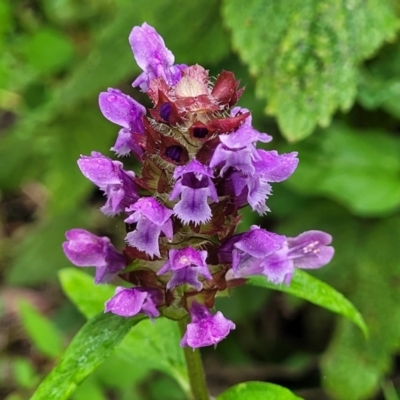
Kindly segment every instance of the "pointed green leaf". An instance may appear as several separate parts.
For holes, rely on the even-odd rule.
[[[368,336],[368,329],[361,314],[357,310],[350,301],[345,298],[341,293],[337,292],[334,288],[301,270],[297,269],[289,286],[284,285],[286,284],[277,285],[270,283],[265,276],[253,276],[248,278],[248,283],[252,285],[263,287],[284,292],[309,301],[315,304],[345,317],[350,320],[359,327],[366,337]]]
[[[371,55],[385,40],[393,38],[399,25],[393,0],[373,0],[366,2],[362,0],[250,0],[246,2],[239,0],[225,0],[223,10],[225,21],[232,31],[233,43],[242,58],[248,65],[251,71],[257,78],[257,92],[259,96],[268,99],[267,111],[276,116],[284,135],[290,140],[299,140],[309,135],[317,125],[326,126],[330,123],[332,114],[339,108],[346,111],[353,103],[357,92],[358,72],[357,67],[360,62]]]
[[[61,355],[63,348],[62,337],[61,333],[51,321],[41,314],[30,304],[25,301],[21,301],[19,306],[22,324],[29,337],[32,341],[37,350],[47,357],[54,358]]]
[[[116,354],[131,363],[137,368],[141,366],[161,371],[168,374],[176,380],[185,392],[189,391],[187,372],[183,352],[179,345],[180,335],[177,322],[163,318],[158,318],[153,321],[145,320],[128,334],[116,349]],[[95,285],[92,277],[76,268],[62,269],[59,274],[62,287],[65,293],[84,315],[89,318],[104,309],[104,302],[114,295],[115,288],[111,285]]]
[[[122,340],[134,325],[135,325],[144,318],[142,315],[134,318],[125,318],[115,315],[109,313],[105,314],[101,313],[88,321],[76,335],[59,362],[56,366],[44,380],[37,389],[31,400],[61,400],[68,399],[75,390],[77,386],[108,358],[115,348]]]
[[[64,268],[59,273],[59,277],[62,288],[64,292],[86,318],[91,318],[104,310],[104,303],[114,295],[115,287],[107,284],[95,285],[93,277],[82,271],[77,268]]]
[[[294,394],[294,393],[287,389],[278,385],[269,383],[261,382],[244,382],[246,383],[241,383],[230,388],[218,396],[216,400],[241,400],[245,399],[258,400],[303,400],[299,397]]]

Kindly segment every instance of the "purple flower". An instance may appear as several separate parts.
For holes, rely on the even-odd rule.
[[[220,173],[221,177],[225,173],[228,168],[232,167],[245,174],[252,174],[256,171],[253,162],[259,160],[260,157],[254,145],[256,141],[268,142],[272,140],[271,136],[264,133],[260,133],[251,126],[251,116],[249,116],[241,126],[235,131],[229,134],[219,135],[220,143],[215,150],[210,163],[210,168],[222,167]],[[240,109],[237,107],[232,111],[231,116],[235,115],[239,112],[247,112],[247,109]]]
[[[129,41],[131,45],[134,57],[138,65],[143,71],[131,86],[135,87],[139,86],[143,92],[148,92],[150,81],[156,78],[162,77],[169,86],[175,85],[180,79],[182,69],[186,68],[186,65],[174,65],[174,56],[170,50],[166,48],[164,41],[154,28],[145,23],[140,27],[138,26],[134,27],[129,37]]]
[[[192,222],[198,224],[207,222],[212,217],[211,209],[208,204],[207,200],[209,196],[215,202],[219,201],[215,187],[212,181],[213,173],[211,168],[203,165],[196,160],[193,160],[186,165],[176,168],[173,176],[176,181],[169,199],[174,200],[180,196],[180,201],[174,207],[174,214],[178,216],[185,224]]]
[[[144,313],[150,318],[159,316],[159,312],[157,308],[161,301],[161,293],[155,289],[133,288],[116,287],[115,295],[105,303],[105,312],[108,312],[125,317],[131,317],[139,313]]]
[[[122,93],[120,90],[109,88],[107,92],[101,92],[99,96],[99,103],[100,109],[104,116],[110,121],[122,127],[118,134],[116,144],[110,149],[116,152],[117,155],[122,156],[127,155],[131,150],[138,156],[142,155],[142,150],[134,139],[133,133],[140,134],[144,133],[143,117],[146,113],[146,109],[141,104],[137,102],[129,96]]]
[[[73,229],[66,232],[66,237],[68,241],[64,242],[62,246],[65,254],[70,261],[75,265],[81,267],[96,267],[95,282],[96,284],[109,282],[118,272],[125,268],[126,264],[124,256],[117,251],[107,237],[99,237],[83,229]]]
[[[180,343],[182,347],[187,346],[194,348],[204,347],[217,344],[227,336],[231,330],[235,329],[235,324],[231,321],[225,318],[222,313],[218,311],[216,314],[212,315],[206,307],[194,301],[190,309],[191,321],[187,326],[187,330]]]
[[[109,216],[113,216],[123,211],[138,199],[137,186],[133,179],[135,176],[132,171],[124,171],[122,163],[112,160],[98,152],[92,152],[92,156],[82,156],[78,161],[78,165],[83,175],[95,184],[104,192],[107,197],[107,203],[100,209],[103,213]]]
[[[198,280],[198,275],[201,275],[207,279],[213,279],[208,269],[208,267],[205,261],[207,257],[207,251],[198,251],[191,247],[187,247],[182,249],[173,249],[169,251],[169,259],[161,268],[157,273],[158,276],[172,271],[172,277],[167,284],[167,289],[172,289],[178,285],[187,284],[193,286],[196,290],[200,291],[203,287],[202,283]]]
[[[331,236],[321,231],[307,231],[294,238],[288,238],[268,232],[253,225],[250,231],[232,238],[225,244],[221,248],[219,256],[221,262],[225,262],[229,258],[228,251],[232,248],[232,272],[229,274],[234,278],[243,278],[248,276],[261,274],[266,275],[269,281],[276,284],[284,282],[288,285],[293,275],[295,268],[310,269],[319,268],[328,263],[332,259],[334,252],[333,247],[327,246],[331,241]]]
[[[173,213],[172,211],[159,203],[153,198],[147,197],[140,199],[126,210],[128,212],[134,212],[124,221],[129,224],[136,224],[136,228],[133,232],[129,232],[126,237],[126,242],[131,246],[135,247],[139,250],[145,252],[152,257],[155,255],[159,257],[160,256],[158,239],[162,231],[168,239],[172,241],[173,229],[171,217]]]
[[[295,152],[280,155],[275,151],[267,151],[259,149],[257,151],[257,160],[253,161],[254,173],[248,176],[242,172],[235,171],[231,173],[229,177],[232,181],[235,196],[240,199],[244,196],[247,197],[247,201],[254,211],[256,211],[261,215],[269,210],[265,203],[266,200],[271,193],[271,187],[268,182],[280,182],[291,176],[298,164],[297,153]],[[243,203],[243,200],[239,200],[239,203]]]

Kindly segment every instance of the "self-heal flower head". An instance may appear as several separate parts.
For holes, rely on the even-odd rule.
[[[231,321],[225,318],[220,311],[213,315],[209,312],[208,308],[194,301],[190,308],[191,322],[187,326],[187,330],[180,343],[182,347],[189,346],[193,348],[205,347],[206,346],[215,345],[225,338],[229,333],[232,330],[236,328],[235,324]]]
[[[185,284],[189,284],[199,291],[203,288],[203,284],[199,281],[198,276],[201,275],[207,279],[212,279],[212,277],[205,262],[207,257],[207,251],[199,251],[191,247],[187,247],[182,249],[175,249],[169,250],[169,258],[168,260],[157,273],[158,276],[172,271],[172,276],[167,285],[167,289],[172,289],[177,286]]]
[[[122,127],[118,134],[118,135],[115,145],[110,149],[116,152],[117,155],[122,156],[127,155],[131,151],[138,156],[142,155],[142,151],[137,141],[137,134],[142,135],[144,131],[143,117],[146,113],[146,108],[129,96],[124,94],[118,89],[109,88],[107,92],[101,92],[99,96],[99,107],[105,118],[114,123]]]
[[[154,289],[132,288],[116,287],[115,295],[105,303],[105,312],[108,312],[125,317],[131,317],[140,313],[146,314],[150,318],[160,316],[157,306],[160,305],[161,297],[160,292]]]
[[[66,232],[67,241],[63,243],[63,250],[68,259],[75,265],[81,267],[96,267],[95,282],[96,284],[109,282],[115,275],[125,268],[126,264],[124,256],[117,251],[107,237],[99,237],[83,229],[73,229]]]
[[[170,200],[176,200],[180,195],[180,201],[174,207],[174,214],[178,216],[185,224],[192,222],[196,224],[207,222],[212,216],[210,207],[207,200],[209,197],[215,202],[219,201],[215,186],[212,180],[213,174],[212,170],[208,167],[203,165],[196,160],[193,160],[186,165],[176,168],[173,176],[176,181],[170,196]]]
[[[98,152],[92,152],[92,156],[82,156],[78,161],[78,165],[83,175],[100,188],[105,194],[107,198],[107,203],[100,209],[105,215],[112,216],[118,214],[124,210],[138,199],[137,187],[133,179],[135,176],[132,171],[124,171],[122,163],[112,160]]]
[[[155,256],[159,257],[160,255],[158,239],[162,231],[168,239],[171,240],[173,235],[173,230],[171,218],[173,211],[158,203],[156,199],[149,197],[140,199],[126,210],[128,212],[134,212],[124,221],[129,224],[136,224],[136,228],[133,232],[129,232],[126,237],[126,241],[129,245],[134,247],[141,251],[145,252],[151,257]]]
[[[175,85],[181,77],[181,73],[182,69],[186,68],[186,65],[174,65],[174,56],[170,50],[166,48],[164,41],[154,28],[145,23],[140,27],[134,27],[129,37],[129,41],[131,45],[134,57],[138,65],[143,71],[131,86],[135,87],[139,86],[143,92],[148,92],[150,81],[159,77],[163,78],[168,85]]]

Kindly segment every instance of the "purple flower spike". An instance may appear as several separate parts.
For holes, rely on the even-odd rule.
[[[180,196],[180,201],[174,207],[174,214],[178,216],[185,224],[192,222],[198,224],[207,222],[211,217],[212,213],[207,201],[209,197],[215,202],[219,201],[215,187],[212,181],[213,173],[209,167],[203,165],[196,160],[193,160],[186,165],[176,168],[173,176],[176,181],[169,199],[174,200]]]
[[[149,197],[139,199],[139,200],[125,211],[130,212],[134,212],[124,221],[129,224],[137,224],[136,228],[133,232],[129,232],[126,237],[126,242],[131,246],[135,247],[139,250],[145,252],[152,257],[155,255],[159,257],[160,256],[158,240],[162,231],[168,239],[172,241],[173,229],[171,217],[173,213],[171,210],[160,204],[153,198]]]
[[[107,203],[100,209],[103,213],[109,216],[113,216],[123,211],[138,199],[137,186],[133,179],[135,176],[133,171],[124,171],[122,163],[110,159],[97,152],[92,152],[92,156],[82,156],[78,161],[78,165],[83,175],[96,185],[104,192],[107,197]]]
[[[160,304],[160,294],[157,290],[151,289],[117,287],[113,297],[105,303],[105,312],[108,312],[125,317],[131,317],[140,313],[146,314],[149,318],[158,317],[160,313],[156,307]]]
[[[138,26],[134,27],[129,37],[129,41],[131,45],[135,60],[139,66],[144,72],[133,82],[132,86],[135,87],[139,86],[143,92],[147,92],[149,88],[150,80],[161,77],[171,86],[176,84],[180,80],[182,69],[186,68],[186,65],[174,65],[174,56],[170,50],[166,48],[164,41],[154,28],[145,23],[140,27]]]
[[[124,256],[116,250],[107,237],[99,237],[83,229],[73,229],[66,232],[67,241],[63,243],[63,250],[68,259],[75,265],[81,267],[96,267],[95,282],[96,284],[109,282],[117,273],[124,269],[126,265]]]
[[[193,302],[190,309],[191,319],[191,323],[188,324],[186,332],[180,343],[181,347],[188,346],[195,348],[204,347],[206,346],[215,345],[225,338],[229,333],[232,330],[236,328],[235,324],[231,321],[225,318],[222,313],[218,311],[216,314],[212,315],[207,308],[203,305]]]
[[[198,280],[198,275],[201,275],[207,279],[212,279],[212,277],[205,261],[207,257],[207,251],[198,251],[190,247],[185,247],[187,248],[177,250],[173,249],[169,251],[169,259],[161,268],[157,273],[158,276],[172,271],[173,273],[171,278],[167,285],[167,289],[172,289],[178,285],[187,284],[193,286],[196,290],[200,291],[203,287],[202,283]]]
[[[144,132],[143,116],[146,114],[146,108],[127,95],[123,94],[120,90],[109,88],[107,92],[100,93],[99,98],[99,105],[102,113],[108,120],[122,127],[122,128],[119,132],[117,140],[115,144],[111,149],[121,156],[126,155],[132,150],[137,156],[141,155],[142,151],[137,142],[132,137],[131,133],[143,134]]]

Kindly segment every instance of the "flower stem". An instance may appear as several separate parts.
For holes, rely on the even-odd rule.
[[[184,351],[189,379],[191,390],[193,400],[209,400],[210,398],[208,392],[200,351],[199,349],[193,349],[189,347],[184,347]],[[186,328],[188,321],[189,316],[179,320],[179,325],[182,336],[186,332]]]

